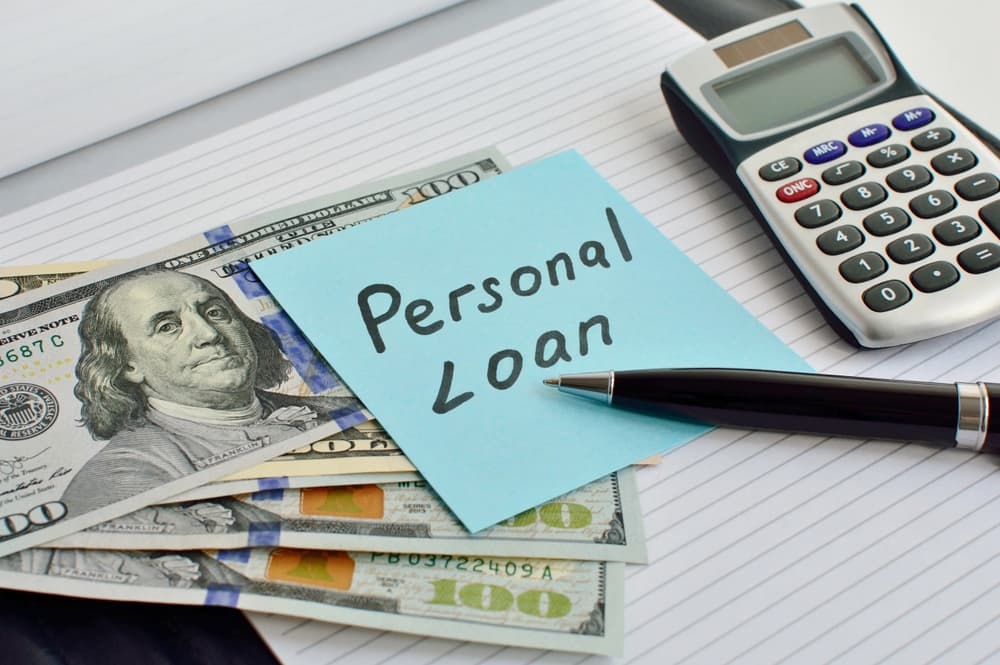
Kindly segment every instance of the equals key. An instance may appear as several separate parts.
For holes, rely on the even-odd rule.
[[[959,253],[957,258],[959,263],[963,269],[970,273],[977,274],[988,272],[1000,266],[1000,245],[991,242],[987,242],[969,248]]]

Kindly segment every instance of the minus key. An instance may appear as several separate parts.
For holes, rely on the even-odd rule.
[[[964,178],[955,183],[955,190],[958,195],[967,200],[980,200],[988,197],[1000,191],[1000,182],[994,175],[987,173],[979,173]]]

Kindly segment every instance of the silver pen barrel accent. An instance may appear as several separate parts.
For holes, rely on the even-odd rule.
[[[958,402],[958,413],[955,436],[956,447],[973,451],[980,452],[985,443],[988,430],[990,413],[989,406],[989,396],[984,382],[971,383],[963,382],[956,382]]]

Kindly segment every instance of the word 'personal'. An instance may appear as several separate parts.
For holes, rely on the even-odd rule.
[[[375,351],[380,354],[386,352],[387,344],[382,329],[396,319],[404,322],[409,330],[418,335],[432,335],[444,328],[448,320],[455,324],[471,313],[489,314],[498,311],[509,297],[529,298],[545,288],[554,288],[576,279],[578,270],[611,268],[613,253],[600,240],[585,240],[574,253],[559,251],[541,266],[525,265],[515,268],[504,282],[492,275],[481,280],[478,284],[466,283],[450,291],[447,300],[447,314],[438,314],[434,302],[425,298],[415,298],[404,305],[400,290],[388,283],[373,283],[360,290],[357,299],[360,315]],[[576,341],[571,344],[560,330],[546,330],[538,336],[531,358],[538,367],[545,368],[574,359],[570,348],[580,356],[588,355],[592,335],[606,345],[612,345],[611,324],[606,315],[598,314],[576,324]],[[503,348],[491,355],[486,364],[486,380],[493,389],[506,390],[516,384],[524,365],[524,354],[517,349]],[[443,415],[472,398],[475,392],[468,390],[453,395],[452,388],[456,374],[455,362],[445,359],[437,396],[431,409]],[[625,263],[634,258],[614,211],[608,206],[605,213],[617,253]]]

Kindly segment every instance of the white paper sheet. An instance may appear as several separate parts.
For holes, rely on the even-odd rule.
[[[159,4],[118,0],[24,0],[0,4],[0,177],[100,140],[432,12],[461,0],[371,0],[361,3],[344,0],[300,0],[278,3],[259,0],[176,0]]]
[[[856,351],[829,330],[747,211],[675,131],[658,89],[658,76],[670,55],[699,41],[686,28],[645,0],[600,0],[557,4],[158,160],[0,219],[0,261],[7,264],[129,255],[264,209],[495,142],[516,165],[573,146],[646,216],[807,361],[823,372],[947,381],[1000,379],[1000,324],[994,323],[919,344],[878,351]],[[965,663],[988,662],[1000,652],[997,608],[1000,601],[1000,476],[996,457],[896,443],[854,441],[719,429],[666,455],[662,464],[638,471],[651,563],[627,568],[625,663]],[[573,655],[455,642],[284,618],[253,616],[254,624],[284,663],[367,663],[577,663],[588,659]]]

